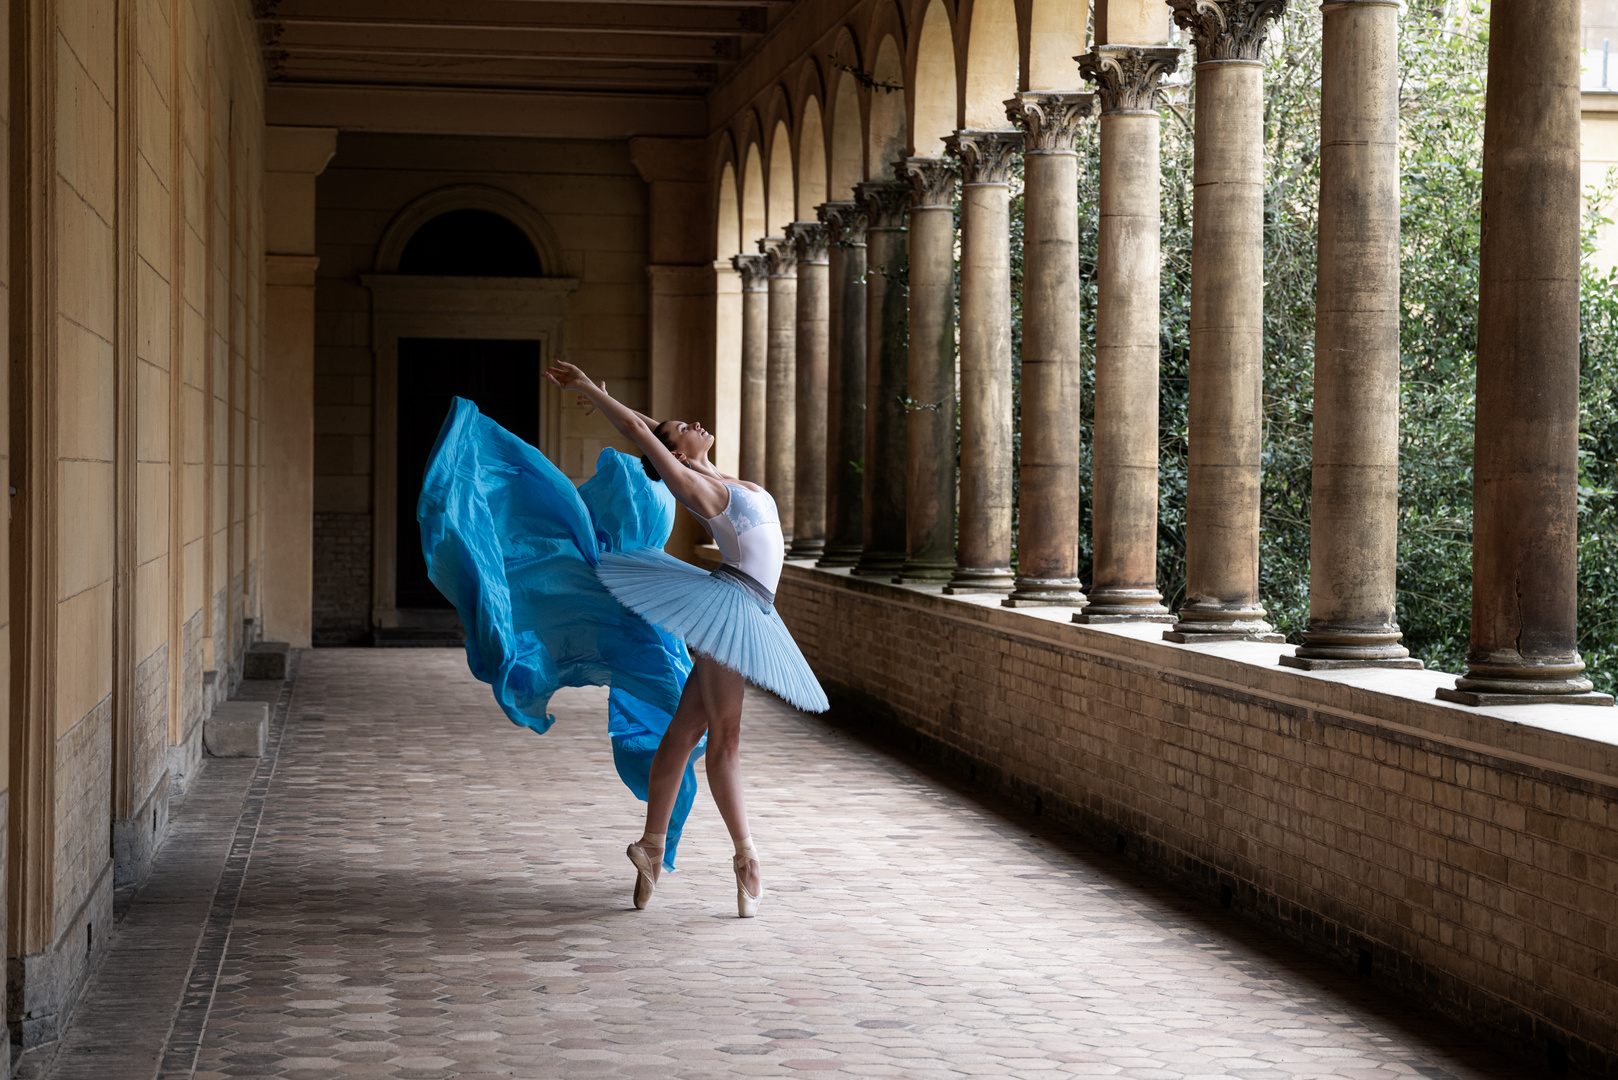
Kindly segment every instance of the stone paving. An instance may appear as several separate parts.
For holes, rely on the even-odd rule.
[[[736,920],[728,838],[710,801],[699,796],[675,875],[666,876],[649,910],[634,912],[624,844],[638,835],[641,809],[613,774],[602,690],[565,691],[552,703],[558,724],[542,737],[511,726],[468,674],[460,650],[321,650],[305,654],[258,812],[250,794],[235,843],[250,845],[212,995],[186,994],[201,1033],[195,1080],[253,1077],[533,1078],[795,1076],[805,1074],[904,1078],[1118,1076],[1140,1080],[1502,1078],[1533,1073],[1471,1047],[1455,1029],[1402,1003],[1378,1001],[1374,984],[1302,960],[1228,916],[1187,904],[1103,856],[1075,846],[751,690],[742,747],[768,892],[757,920]],[[182,1075],[172,1053],[158,1076]]]

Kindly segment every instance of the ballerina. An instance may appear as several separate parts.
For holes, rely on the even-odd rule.
[[[627,846],[627,855],[635,868],[634,907],[645,909],[659,879],[669,822],[685,766],[703,736],[707,735],[706,768],[711,793],[734,843],[739,917],[754,917],[763,891],[759,859],[750,834],[739,762],[741,716],[745,682],[753,681],[806,711],[825,711],[830,704],[773,605],[784,557],[784,542],[774,501],[763,488],[720,472],[708,457],[715,438],[700,425],[671,419],[659,423],[621,404],[574,365],[560,362],[546,371],[547,378],[559,388],[575,390],[643,451],[643,465],[699,520],[721,550],[722,566],[710,574],[651,546],[602,554],[596,573],[602,583],[623,605],[655,626],[685,642],[693,657],[693,668],[651,764],[645,827],[641,839]]]

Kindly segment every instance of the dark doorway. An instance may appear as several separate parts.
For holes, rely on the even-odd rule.
[[[451,606],[428,579],[415,512],[427,459],[455,396],[471,399],[483,414],[535,446],[539,442],[540,342],[530,340],[415,339],[401,339],[398,344],[397,507],[396,609],[445,609]]]

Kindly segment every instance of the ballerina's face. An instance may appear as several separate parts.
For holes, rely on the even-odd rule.
[[[669,420],[660,425],[659,433],[672,453],[687,460],[696,460],[701,458],[713,444],[714,436],[708,432],[698,423],[690,423],[674,420]]]

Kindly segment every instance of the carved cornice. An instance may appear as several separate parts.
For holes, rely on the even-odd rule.
[[[994,131],[962,130],[944,140],[949,152],[960,161],[964,185],[1003,185],[1008,183],[1011,170],[1024,145],[1024,136],[1018,131]]]
[[[817,206],[817,217],[826,225],[831,242],[841,246],[860,246],[864,244],[867,222],[865,210],[859,203],[848,201],[831,201]]]
[[[856,199],[863,205],[868,229],[901,229],[905,227],[905,215],[910,205],[908,185],[900,181],[864,181],[855,188]]]
[[[743,291],[762,291],[767,289],[768,267],[766,256],[758,254],[736,254],[731,261],[732,265],[741,276]]]
[[[1087,55],[1075,57],[1084,78],[1095,83],[1103,114],[1155,111],[1157,86],[1161,78],[1177,70],[1182,50],[1177,46],[1101,45]]]
[[[830,235],[826,227],[818,221],[799,221],[788,225],[786,232],[788,242],[794,247],[796,260],[801,263],[827,263]]]
[[[908,157],[895,162],[894,169],[896,177],[909,183],[912,208],[947,208],[952,205],[957,179],[954,162],[946,158],[920,157]]]
[[[1074,152],[1082,120],[1096,113],[1096,95],[1087,93],[1065,92],[1024,92],[1005,102],[1008,117],[1024,136],[1024,153]]]
[[[761,255],[766,259],[769,277],[795,277],[797,260],[795,246],[785,237],[769,237],[758,240],[758,245]]]
[[[1199,63],[1231,60],[1258,61],[1269,23],[1285,14],[1288,0],[1168,0],[1175,23],[1190,32],[1196,44]]]

